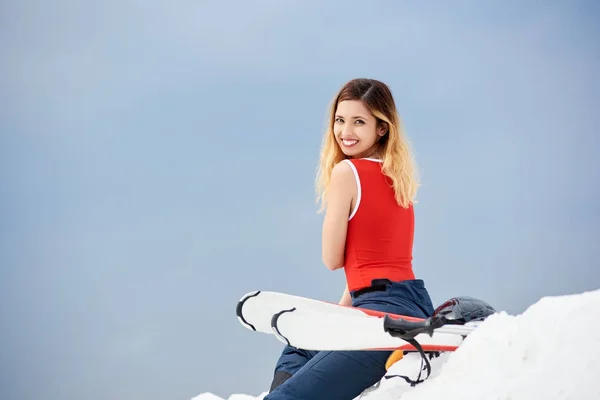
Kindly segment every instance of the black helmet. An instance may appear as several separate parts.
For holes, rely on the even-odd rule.
[[[445,302],[435,309],[433,316],[443,316],[449,319],[464,323],[471,321],[482,321],[490,315],[496,313],[496,310],[489,304],[481,300],[472,297],[464,296],[454,297]]]

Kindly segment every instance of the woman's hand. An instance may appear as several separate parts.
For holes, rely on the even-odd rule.
[[[341,298],[339,302],[340,305],[349,306],[353,305],[352,304],[352,300],[350,294],[349,295],[348,285],[346,284],[344,291]]]

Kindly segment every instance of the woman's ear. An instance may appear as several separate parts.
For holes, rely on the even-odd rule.
[[[388,131],[388,127],[387,123],[383,122],[382,122],[379,127],[379,131],[378,132],[379,136],[383,137]]]

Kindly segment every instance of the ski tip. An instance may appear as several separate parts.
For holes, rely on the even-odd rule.
[[[279,340],[288,345],[291,346],[291,344],[287,338],[283,335],[281,333],[279,330],[278,325],[278,320],[281,315],[288,312],[292,312],[296,310],[295,306],[293,308],[280,311],[280,312],[273,314],[272,318],[271,319],[271,327],[274,333],[274,334]]]
[[[243,307],[246,301],[250,298],[255,297],[259,295],[261,291],[259,290],[260,291],[256,291],[248,293],[241,298],[238,302],[236,306],[236,314],[238,319],[242,325],[251,330],[256,331],[256,329],[253,325],[246,321],[246,320],[243,315]]]

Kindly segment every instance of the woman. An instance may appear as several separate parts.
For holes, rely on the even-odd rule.
[[[339,304],[425,318],[432,315],[434,307],[422,280],[415,278],[412,267],[412,252],[414,228],[414,199],[418,185],[415,168],[406,139],[401,129],[393,97],[388,87],[380,81],[369,79],[356,79],[344,84],[331,106],[329,125],[324,137],[317,186],[319,196],[326,211],[322,231],[322,258],[326,267],[332,271],[343,268],[347,283]],[[264,400],[352,399],[381,379],[386,372],[385,365],[391,351],[347,351],[323,352],[307,351],[286,346],[277,364],[270,392]]]

